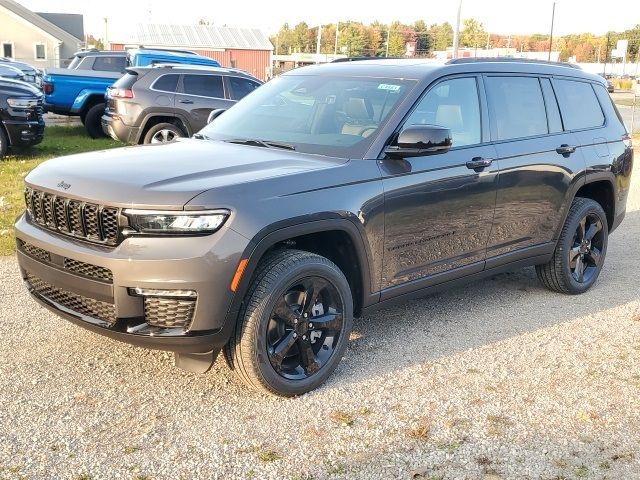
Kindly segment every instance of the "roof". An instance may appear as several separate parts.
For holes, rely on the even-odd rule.
[[[59,13],[50,13],[36,12],[36,14],[78,39],[84,39],[84,32],[83,15],[79,14]]]
[[[71,45],[75,44],[82,43],[81,39],[64,30],[41,16],[35,13],[12,0],[0,0],[0,6],[19,16],[36,27],[44,31],[55,38],[63,42]]]
[[[350,62],[338,62],[304,67],[289,71],[283,75],[338,75],[421,80],[431,78],[433,73],[437,75],[464,73],[515,73],[571,76],[604,83],[602,78],[579,69],[570,64],[552,62],[511,59],[507,60],[493,58],[470,61],[462,61],[458,60],[446,62],[441,60],[425,59],[389,59],[382,58],[373,60],[362,60]]]
[[[110,43],[117,43],[143,45],[151,48],[155,46],[187,47],[191,49],[224,49],[273,50],[273,46],[266,35],[260,29],[231,27],[221,27],[209,25],[179,25],[157,24],[139,24],[129,33],[123,33],[119,39],[117,34],[112,34]]]

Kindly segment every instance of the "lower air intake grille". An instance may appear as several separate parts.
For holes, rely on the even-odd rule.
[[[68,258],[64,258],[63,265],[64,269],[90,278],[104,281],[109,283],[113,283],[113,274],[109,269]]]
[[[31,274],[27,273],[27,281],[33,290],[41,296],[70,310],[92,318],[104,321],[110,324],[114,323],[116,319],[115,314],[115,306],[109,303],[103,302],[73,293],[54,286]]]
[[[181,328],[188,329],[191,323],[195,309],[196,300],[150,297],[145,297],[144,301],[145,321],[150,325],[166,328]]]

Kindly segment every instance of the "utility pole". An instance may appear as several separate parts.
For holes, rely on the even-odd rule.
[[[317,57],[316,60],[316,64],[320,63],[320,57],[319,59],[321,47],[321,36],[322,26],[320,25],[318,26],[317,45],[316,53]]]
[[[550,41],[548,55],[548,59],[550,62],[551,58],[551,54],[553,39],[554,20],[555,14],[555,9],[556,3],[554,0],[552,10],[551,26],[550,37]]]
[[[389,44],[391,28],[391,24],[389,24],[387,32],[386,50],[385,54],[385,58],[388,57],[389,51]]]
[[[458,10],[457,13],[456,26],[454,31],[453,48],[452,58],[457,58],[458,54],[458,50],[460,30],[460,20],[461,14],[462,0],[459,0]]]
[[[337,21],[336,24],[336,30],[335,41],[334,52],[334,56],[337,55],[338,44],[339,26],[339,21]]]
[[[104,46],[105,50],[108,50],[109,49],[108,44],[108,18],[104,16],[105,37],[104,35]]]
[[[607,73],[606,72],[606,68],[609,56],[610,35],[610,33],[611,32],[607,33],[607,40],[605,52],[605,57],[603,69],[603,74]]]

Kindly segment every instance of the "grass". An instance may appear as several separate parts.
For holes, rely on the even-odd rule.
[[[121,146],[123,145],[110,139],[92,139],[88,137],[83,127],[52,126],[45,129],[45,137],[42,143],[24,151],[14,151],[0,160],[0,255],[8,255],[13,253],[15,248],[13,225],[16,217],[24,210],[23,181],[28,172],[44,161],[55,157]]]
[[[272,450],[260,450],[257,455],[258,459],[262,462],[267,463],[273,462],[281,459],[282,457],[276,452]]]

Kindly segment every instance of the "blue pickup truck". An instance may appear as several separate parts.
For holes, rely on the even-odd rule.
[[[100,121],[105,109],[105,95],[107,88],[124,74],[124,69],[131,66],[146,66],[162,63],[220,66],[217,61],[189,51],[142,48],[120,52],[113,51],[109,52],[88,51],[78,52],[67,68],[47,69],[43,78],[44,105],[45,111],[71,116],[79,116],[89,135],[93,138],[104,136]]]

